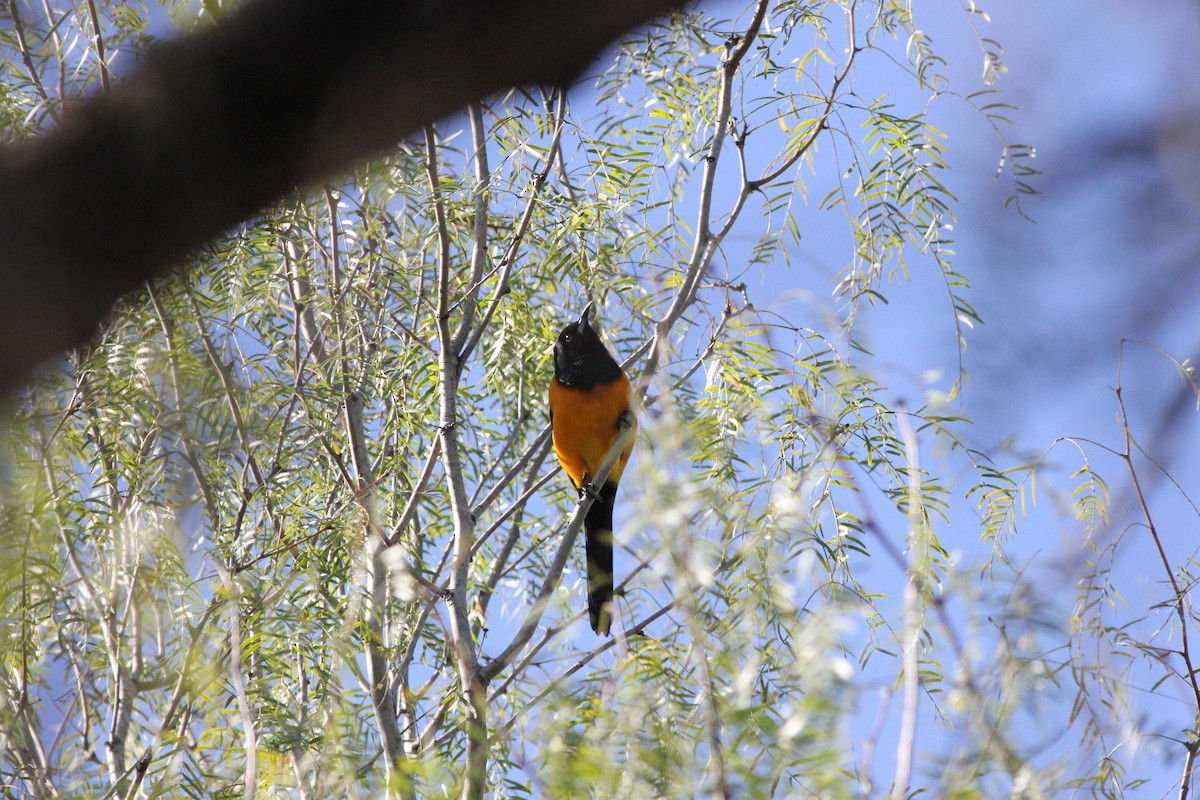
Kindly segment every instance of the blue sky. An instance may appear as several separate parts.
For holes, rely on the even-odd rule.
[[[1196,262],[1200,249],[1200,139],[1195,123],[1200,114],[1200,79],[1192,66],[1200,29],[1200,6],[1186,2],[1014,2],[986,4],[993,20],[982,32],[1002,43],[1008,72],[998,81],[1004,100],[1016,105],[1011,140],[1036,145],[1041,195],[1026,202],[1034,224],[1000,208],[1009,186],[994,177],[997,141],[969,109],[949,103],[935,109],[935,122],[949,132],[952,167],[948,182],[961,201],[955,234],[958,268],[972,279],[971,299],[986,324],[970,334],[966,366],[972,380],[960,406],[975,421],[973,439],[982,446],[1010,439],[1020,451],[1042,451],[1063,436],[1087,437],[1114,448],[1123,447],[1114,394],[1122,338],[1154,343],[1181,360],[1200,351],[1200,330],[1194,310],[1200,286]],[[1196,457],[1196,408],[1169,359],[1150,347],[1126,346],[1121,379],[1133,431],[1187,492],[1200,496],[1200,465]],[[869,323],[881,360],[916,373],[932,368],[952,369],[954,356],[934,282],[917,278],[911,288],[892,292],[892,305],[872,315]],[[1161,563],[1129,504],[1128,476],[1119,460],[1088,446],[1112,490],[1115,514],[1106,540],[1125,534],[1115,562],[1128,605],[1114,611],[1127,617],[1169,596]],[[1088,556],[1078,523],[1053,511],[1046,491],[1012,547],[1029,561],[1035,580],[1051,581]],[[1197,515],[1187,500],[1144,458],[1137,460],[1159,530],[1175,563],[1195,556]],[[935,42],[950,60],[952,76],[968,85],[983,59],[963,28],[956,1],[918,4],[917,24],[935,32]],[[1159,698],[1138,692],[1134,699],[1146,727],[1177,731],[1192,720],[1177,684],[1166,683]],[[1159,776],[1136,796],[1157,797],[1176,791],[1183,750],[1166,743],[1167,763],[1143,747],[1132,772]],[[1053,455],[1059,487],[1070,487],[1069,475],[1081,463],[1069,446],[1059,444]],[[1173,403],[1183,411],[1158,430]],[[1045,584],[1044,591],[1064,595],[1062,585]],[[1140,629],[1164,622],[1163,611]],[[970,554],[970,541],[954,542]]]

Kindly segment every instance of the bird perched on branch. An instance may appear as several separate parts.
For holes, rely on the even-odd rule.
[[[637,428],[631,405],[631,387],[627,376],[602,342],[588,319],[593,304],[589,303],[578,320],[564,327],[556,340],[554,351],[555,373],[550,385],[549,396],[554,448],[560,463],[581,496],[587,494],[594,498],[585,518],[585,526],[589,620],[593,630],[601,635],[609,634],[613,613],[613,510],[619,482],[632,452],[632,436],[600,487],[592,480],[625,428]]]

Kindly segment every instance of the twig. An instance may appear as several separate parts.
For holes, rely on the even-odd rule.
[[[712,139],[705,157],[701,180],[698,217],[691,251],[679,289],[670,307],[656,324],[649,350],[650,355],[641,383],[646,386],[661,367],[667,356],[669,336],[674,325],[694,299],[696,290],[720,241],[709,228],[717,168],[732,111],[732,97],[734,78],[741,63],[757,35],[769,4],[768,0],[759,0],[754,17],[747,32],[738,39],[732,39],[727,46],[727,55],[722,67],[722,76]],[[740,210],[748,193],[745,182],[735,205],[735,209]],[[726,222],[723,230],[728,230],[738,215],[735,210]]]
[[[525,470],[534,459],[539,457],[549,444],[551,437],[551,429],[548,422],[542,430],[521,456],[492,487],[484,498],[472,506],[472,512],[477,518],[483,515],[492,504],[520,473]]]
[[[523,705],[515,714],[500,727],[506,732],[512,729],[516,722],[536,704],[550,695],[566,680],[589,663],[599,654],[614,647],[618,641],[614,638],[608,640],[589,652],[539,693]],[[676,607],[676,601],[671,601],[633,626],[632,631],[636,633],[642,631],[649,625],[668,613]]]
[[[859,50],[856,41],[857,32],[854,16],[858,0],[852,0],[847,11],[849,52],[846,62],[835,77],[823,109],[807,138],[776,170],[764,174],[752,184],[756,188],[763,186],[776,180],[786,172],[811,149],[817,138],[827,125],[840,87],[848,76]]]
[[[1191,687],[1195,713],[1200,714],[1200,685],[1198,681],[1190,646],[1188,618],[1184,603],[1186,591],[1181,588],[1150,510],[1133,458],[1135,444],[1130,428],[1128,414],[1124,401],[1121,379],[1121,367],[1118,365],[1118,380],[1114,392],[1118,405],[1120,422],[1124,439],[1124,451],[1118,454],[1125,464],[1130,475],[1133,492],[1172,590],[1172,603],[1179,618],[1180,630],[1180,647],[1179,652],[1185,663],[1187,681]],[[1180,800],[1188,800],[1190,794],[1191,778],[1200,741],[1194,733],[1186,744],[1186,757],[1180,784]]]
[[[547,572],[537,597],[517,633],[499,656],[481,668],[480,673],[484,683],[489,682],[512,662],[533,635],[548,604],[549,598],[557,586],[561,574],[569,558],[572,548],[594,499],[589,493],[583,493],[566,529],[558,550]],[[602,485],[624,450],[632,444],[637,431],[626,422],[615,442],[610,448],[592,480],[594,485]]]
[[[717,700],[708,666],[708,657],[703,642],[704,636],[693,636],[694,663],[697,671],[696,677],[699,684],[711,755],[716,774],[716,796],[728,800],[733,797],[726,766],[724,748],[721,738],[721,720],[717,704]],[[692,626],[702,632],[702,625],[696,620]],[[695,621],[695,614],[690,615]]]
[[[556,477],[561,468],[557,467],[544,475],[539,476],[535,468],[530,471],[525,488],[509,507],[502,512],[491,525],[479,536],[472,549],[472,557],[479,551],[483,543],[511,517],[523,511],[526,503],[547,484]],[[540,465],[550,450],[547,446],[539,450],[536,466]]]
[[[1118,377],[1118,384],[1114,391],[1118,404],[1125,445],[1124,453],[1119,454],[1128,468],[1135,494],[1173,593],[1173,604],[1180,620],[1181,647],[1180,652],[1186,666],[1186,671],[1197,713],[1200,713],[1200,687],[1190,648],[1187,617],[1184,602],[1184,593],[1181,589],[1152,516],[1135,467],[1132,460],[1133,442],[1122,394],[1122,390]]]
[[[506,459],[515,446],[531,415],[528,409],[522,409],[512,424],[503,444],[500,449],[491,460],[491,462],[476,481],[476,488],[470,499],[470,503],[474,514],[478,517],[482,511],[478,502],[480,494],[489,483],[495,472]],[[521,467],[528,463],[528,456],[536,449],[530,446],[525,453],[525,458],[521,463]],[[488,495],[493,498],[498,492],[494,487]],[[514,471],[510,469],[507,476],[510,481]]]
[[[441,439],[439,437],[434,439],[429,452],[417,481],[410,489],[408,500],[391,534],[386,540],[389,545],[395,544],[410,524],[415,516],[417,506],[432,475],[433,469],[440,453]]]
[[[504,254],[499,263],[500,270],[492,296],[478,324],[460,353],[464,360],[472,353],[489,325],[502,299],[508,292],[508,279],[520,248],[529,228],[553,161],[553,157],[548,157],[542,169],[534,175],[529,199],[521,216],[515,226]],[[551,156],[560,143],[566,115],[566,92],[559,89],[558,104],[549,152]]]
[[[472,246],[470,260],[470,272],[467,282],[467,290],[463,292],[457,305],[460,312],[457,329],[448,341],[442,343],[449,346],[457,353],[460,367],[466,363],[467,348],[463,346],[473,336],[472,329],[478,306],[478,291],[482,284],[487,263],[488,245],[488,221],[490,178],[490,171],[487,153],[487,134],[483,120],[480,102],[472,102],[468,107],[474,150],[472,159],[475,176],[473,190],[473,215]],[[484,319],[475,333],[480,334],[489,320]],[[498,298],[501,286],[497,286]]]

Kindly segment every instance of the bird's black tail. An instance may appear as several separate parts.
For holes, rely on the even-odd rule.
[[[607,482],[600,489],[585,518],[588,600],[589,621],[593,630],[602,636],[609,635],[613,611],[613,542],[612,538],[613,514],[617,483]]]

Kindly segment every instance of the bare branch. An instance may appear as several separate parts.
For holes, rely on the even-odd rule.
[[[1126,465],[1138,503],[1172,591],[1172,604],[1175,608],[1180,622],[1180,652],[1186,666],[1186,675],[1196,710],[1200,714],[1200,686],[1190,646],[1188,621],[1184,601],[1185,593],[1181,588],[1151,513],[1141,485],[1139,476],[1132,459],[1133,441],[1119,377],[1118,384],[1114,391],[1118,404],[1120,420],[1124,435],[1125,449],[1119,455]]]
[[[679,289],[670,307],[656,323],[653,338],[650,345],[650,357],[642,378],[643,385],[647,384],[661,367],[668,355],[670,334],[673,327],[694,299],[700,280],[706,271],[720,241],[710,229],[710,223],[717,168],[732,112],[732,99],[734,80],[741,63],[757,35],[769,4],[769,0],[758,0],[754,17],[747,32],[742,36],[730,39],[726,46],[726,57],[722,66],[721,82],[711,142],[704,160],[699,197],[699,211],[691,251]],[[745,201],[748,191],[744,182],[743,188],[725,226],[725,232],[729,229]]]
[[[1186,744],[1186,755],[1183,772],[1180,783],[1180,787],[1179,800],[1190,800],[1191,791],[1191,782],[1195,766],[1195,762],[1198,749],[1200,749],[1200,740],[1193,735]]]
[[[457,408],[459,381],[463,362],[459,357],[450,326],[450,257],[443,202],[439,189],[436,133],[430,125],[425,128],[426,164],[438,229],[437,306],[437,324],[439,347],[439,387],[440,409],[439,433],[443,467],[446,477],[454,530],[452,546],[453,557],[449,591],[451,634],[461,691],[469,705],[462,727],[467,739],[467,751],[462,796],[464,800],[481,800],[485,790],[488,754],[487,733],[486,679],[481,680],[468,612],[468,596],[471,548],[474,538],[475,520],[471,513],[459,448],[457,425]]]
[[[572,548],[594,498],[585,492],[580,498],[555,557],[548,569],[537,597],[520,628],[507,647],[495,658],[479,670],[484,684],[489,682],[512,662],[533,636],[569,558]],[[592,480],[595,485],[602,485],[625,449],[632,444],[637,430],[622,420],[622,429],[616,440],[610,448]]]
[[[905,800],[909,792],[916,741],[916,730],[920,693],[918,654],[924,622],[924,605],[920,599],[925,590],[924,571],[928,548],[928,537],[921,493],[919,446],[907,412],[899,407],[895,419],[904,443],[908,486],[909,543],[908,548],[907,579],[903,597],[904,619],[904,632],[901,681],[903,706],[897,748],[896,765],[890,797],[894,800]]]

